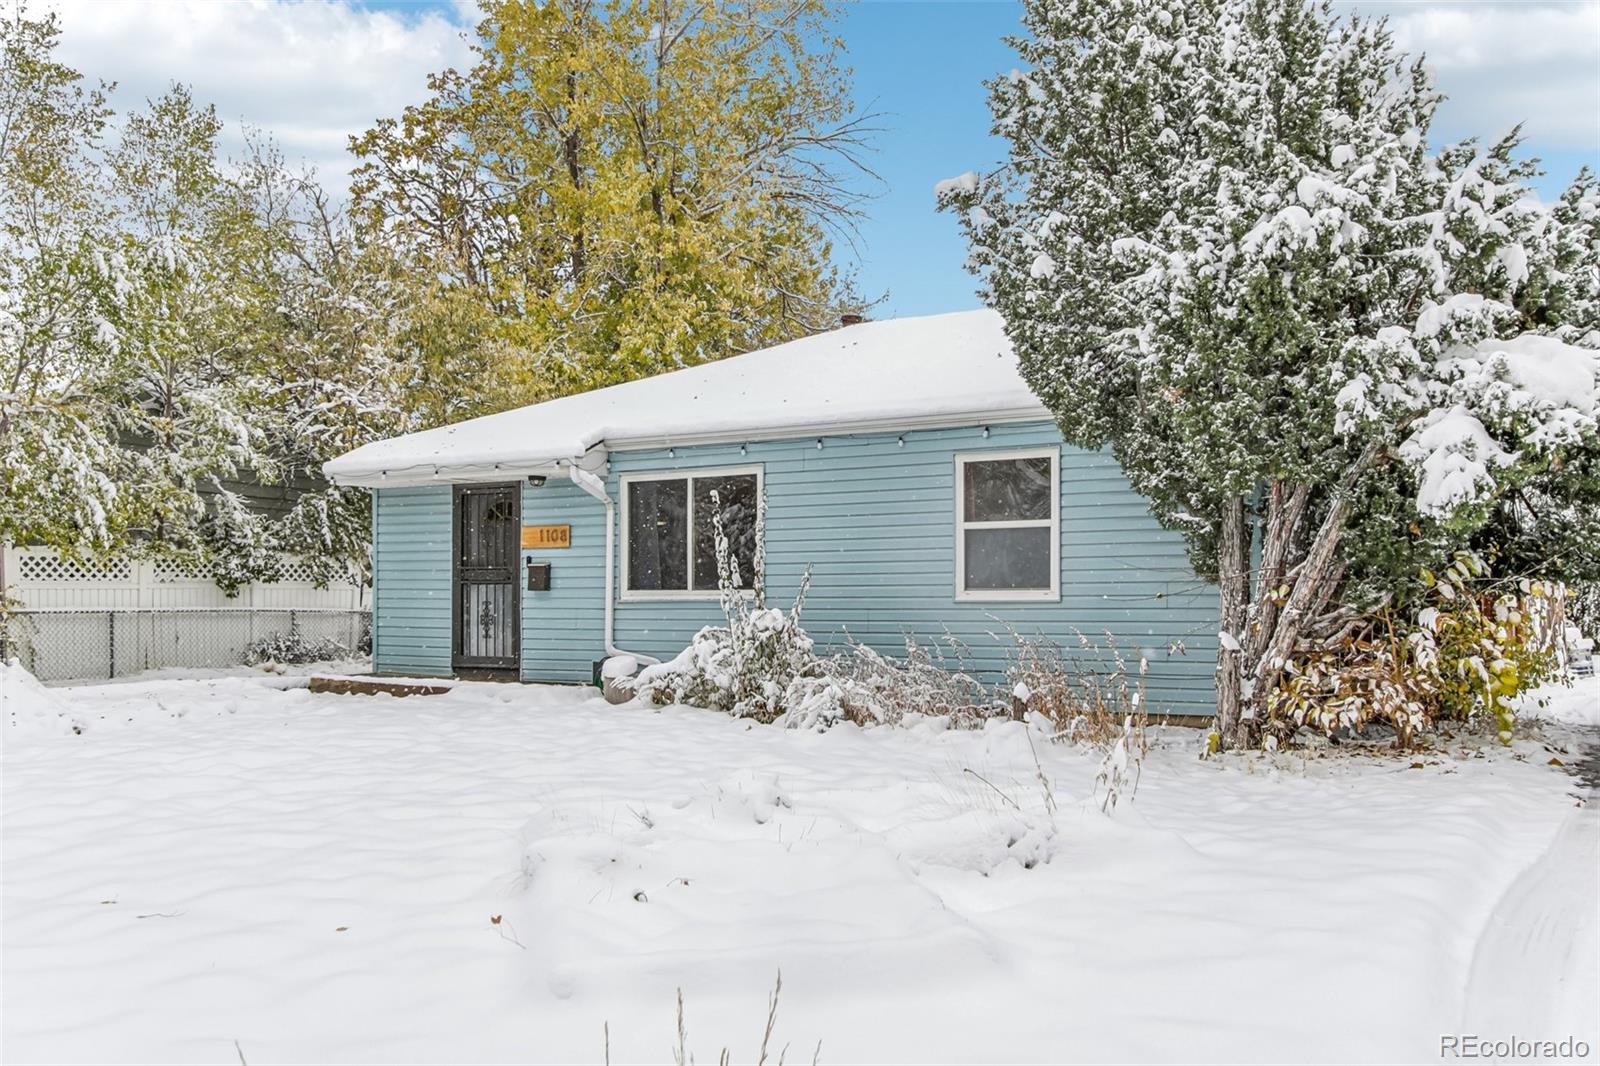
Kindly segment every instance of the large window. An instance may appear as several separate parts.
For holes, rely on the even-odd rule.
[[[733,559],[738,563],[741,588],[752,588],[758,503],[762,487],[760,468],[729,468],[668,475],[631,475],[623,477],[624,599],[714,597],[719,592],[713,518],[719,510]]]
[[[1059,482],[1056,449],[967,453],[956,457],[957,506],[956,513],[956,595],[958,599],[1008,600],[1053,599],[1059,596]]]

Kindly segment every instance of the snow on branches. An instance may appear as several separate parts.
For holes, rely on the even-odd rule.
[[[1556,204],[1539,204],[1527,189],[1536,165],[1517,156],[1517,135],[1430,150],[1427,134],[1438,100],[1424,67],[1397,51],[1382,21],[1334,17],[1329,4],[1289,0],[1025,0],[1026,35],[1013,41],[1024,67],[989,83],[996,129],[1011,141],[1010,159],[998,171],[941,182],[934,195],[965,231],[985,299],[1004,315],[1026,378],[1076,445],[1111,448],[1158,518],[1185,535],[1198,568],[1220,581],[1223,630],[1238,636],[1239,649],[1218,647],[1220,703],[1264,700],[1286,654],[1374,567],[1388,568],[1376,586],[1411,580],[1420,563],[1411,536],[1440,558],[1489,527],[1544,541],[1529,557],[1572,556],[1552,542],[1587,530],[1574,495],[1592,492],[1586,461],[1598,452],[1595,348],[1600,348],[1600,201],[1587,171]],[[1348,529],[1361,529],[1362,553],[1353,557],[1342,544]]]
[[[0,271],[0,499],[0,542],[41,543],[77,555],[161,554],[212,574],[225,589],[273,574],[287,556],[304,556],[327,578],[366,556],[366,498],[316,484],[319,463],[373,436],[414,427],[400,401],[411,369],[400,323],[411,272],[357,232],[310,176],[291,172],[271,145],[252,135],[246,159],[219,160],[217,115],[178,85],[140,110],[115,116],[105,87],[88,89],[77,72],[55,60],[59,20],[20,13],[0,21]],[[291,515],[268,524],[227,487],[241,479],[293,486],[300,500]]]

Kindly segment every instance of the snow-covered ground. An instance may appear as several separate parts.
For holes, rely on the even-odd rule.
[[[1518,710],[1519,717],[1526,719],[1535,718],[1577,726],[1600,727],[1600,670],[1588,677],[1572,678],[1570,684],[1545,686],[1521,700]]]
[[[10,716],[4,738],[3,1054],[6,1061],[227,1062],[602,1061],[669,1061],[676,1043],[675,993],[682,988],[689,1052],[702,1062],[755,1060],[775,974],[784,976],[771,1057],[824,1061],[1439,1061],[1441,1035],[1579,1037],[1600,1048],[1593,811],[1572,775],[1583,730],[1553,724],[1508,752],[1459,739],[1424,757],[1198,759],[1199,735],[1173,730],[1148,757],[1137,796],[1105,817],[1091,798],[1095,756],[1030,741],[1024,726],[791,733],[694,710],[607,706],[592,690],[468,684],[434,697],[315,696],[289,677],[180,678],[45,691],[10,672],[0,686]],[[1600,682],[1589,679],[1561,698],[1600,700]],[[1041,769],[1058,809],[1047,813]]]

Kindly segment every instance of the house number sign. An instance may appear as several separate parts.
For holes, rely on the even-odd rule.
[[[525,550],[552,549],[565,549],[570,547],[571,543],[570,525],[540,525],[536,526],[524,525],[521,531],[521,547]]]

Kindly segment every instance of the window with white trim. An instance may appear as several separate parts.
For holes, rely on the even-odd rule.
[[[656,475],[625,475],[622,479],[624,599],[714,597],[719,593],[713,517],[719,509],[733,560],[737,561],[741,587],[749,589],[753,583],[757,512],[762,486],[761,467],[740,467]]]
[[[1059,596],[1059,502],[1058,449],[1041,449],[975,452],[956,455],[956,595],[958,599],[1010,600],[1053,599]]]

